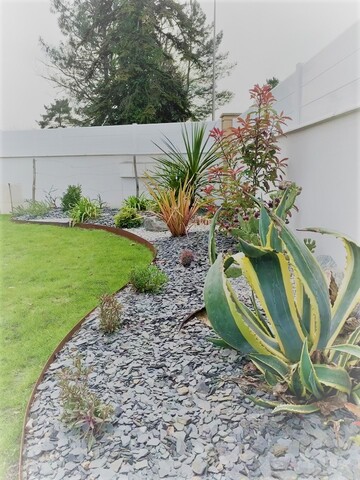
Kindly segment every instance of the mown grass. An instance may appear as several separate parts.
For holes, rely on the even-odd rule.
[[[102,294],[114,292],[128,282],[130,270],[136,265],[148,265],[152,258],[151,253],[143,246],[102,231],[60,228],[52,226],[14,224],[8,216],[0,215],[1,266],[0,307],[0,478],[11,478],[8,473],[10,466],[17,463],[19,451],[19,442],[24,412],[32,387],[48,357],[66,334],[82,317],[97,305]]]

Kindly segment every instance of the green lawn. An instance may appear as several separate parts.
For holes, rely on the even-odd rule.
[[[151,263],[152,255],[145,247],[103,231],[74,229],[39,225],[27,225],[11,223],[8,216],[0,215],[1,267],[0,314],[0,479],[12,477],[5,472],[18,461],[19,441],[24,412],[31,389],[48,357],[66,334],[82,317],[97,305],[101,294],[114,292],[127,283],[130,271],[135,265],[143,265]]]

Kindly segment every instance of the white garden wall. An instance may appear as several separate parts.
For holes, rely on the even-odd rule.
[[[277,100],[276,108],[292,118],[285,131],[287,136],[281,139],[282,155],[289,158],[287,176],[304,189],[298,199],[299,213],[294,215],[293,223],[296,228],[311,226],[320,226],[346,233],[360,243],[360,45],[360,23],[358,22],[306,63],[297,65],[296,72],[276,87],[274,94]],[[316,235],[319,254],[330,253],[340,265],[344,265],[344,253],[338,242],[326,240],[325,236]]]
[[[138,176],[142,177],[145,171],[151,169],[154,164],[153,156],[157,156],[161,153],[154,143],[161,145],[165,135],[181,149],[183,145],[181,134],[182,123],[172,124],[129,125],[121,126],[73,128],[46,130],[20,131],[6,131],[1,133],[0,175],[1,183],[0,213],[8,213],[11,209],[9,187],[10,183],[14,207],[32,197],[33,161],[35,157],[36,173],[36,200],[45,199],[45,194],[52,188],[56,190],[55,195],[61,196],[69,184],[82,184],[84,195],[94,199],[98,195],[111,206],[119,207],[123,199],[136,192],[134,161],[135,156]],[[208,131],[218,123],[207,122]]]

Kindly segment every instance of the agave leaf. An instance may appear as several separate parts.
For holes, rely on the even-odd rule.
[[[261,244],[263,247],[267,246],[267,240],[269,229],[270,229],[271,221],[270,217],[267,212],[264,206],[262,206],[260,210],[259,231]]]
[[[281,404],[278,402],[274,401],[266,400],[256,397],[250,395],[246,395],[246,399],[247,398],[257,405],[266,408],[274,408]]]
[[[349,355],[357,358],[360,359],[360,346],[356,345],[344,344],[341,344],[337,345],[333,346],[335,347],[329,347],[334,350],[345,353]]]
[[[305,387],[307,391],[314,395],[317,399],[321,399],[323,395],[324,391],[322,386],[318,378],[313,364],[312,363],[308,350],[308,346],[307,339],[305,339],[303,347],[299,364],[299,373],[300,379],[302,383]]]
[[[316,412],[320,410],[320,409],[314,402],[313,404],[303,405],[284,404],[282,405],[277,406],[273,411],[274,413],[285,412],[295,413],[302,414],[308,414]]]
[[[283,361],[276,357],[270,355],[266,355],[255,353],[249,355],[249,357],[262,373],[264,373],[268,371],[277,377],[279,377],[283,380],[287,380],[290,371],[289,369],[289,365]]]
[[[294,266],[308,296],[311,304],[312,316],[309,331],[309,338],[312,351],[325,348],[328,341],[330,329],[331,309],[327,286],[324,274],[316,260],[303,242],[298,240],[292,232],[286,227],[285,222],[271,214],[272,219],[280,228],[280,237],[284,243],[284,247],[290,258],[290,262]]]
[[[321,384],[335,389],[346,394],[350,394],[352,385],[351,384],[351,380],[349,375],[345,369],[341,367],[337,367],[329,365],[315,364],[314,369],[316,373],[317,378]]]
[[[360,405],[360,383],[357,385],[352,389],[351,396],[354,401],[356,405]]]
[[[209,235],[208,250],[208,254],[209,260],[211,265],[215,262],[217,257],[216,246],[215,229],[217,222],[221,209],[220,207],[216,212],[213,218],[210,226]]]
[[[344,352],[342,353],[337,353],[334,355],[330,355],[330,359],[334,362],[339,366],[344,367],[346,366],[351,356],[349,353]],[[349,337],[347,341],[346,345],[350,345],[349,346],[358,344],[358,343],[360,339],[360,327],[359,325],[352,333]],[[337,346],[331,348],[332,351],[335,352],[338,345],[335,345]]]
[[[204,291],[205,304],[210,322],[216,333],[235,349],[245,353],[251,353],[256,351],[260,353],[271,354],[281,357],[285,360],[284,356],[280,353],[278,345],[276,341],[264,332],[263,327],[259,325],[259,321],[252,311],[240,302],[224,274],[222,257],[220,254],[216,261],[210,268],[206,277]]]
[[[290,377],[288,384],[290,390],[295,396],[299,398],[303,398],[306,397],[306,389],[304,385],[301,381],[299,370],[300,369],[296,368],[295,369]]]
[[[346,253],[346,267],[344,273],[344,277],[337,295],[337,297],[333,306],[330,330],[330,338],[328,339],[327,346],[331,346],[334,342],[339,333],[351,312],[360,301],[360,247],[351,239],[336,232],[317,228],[319,229],[309,229],[309,230],[320,233],[333,235],[341,239],[345,247]]]
[[[250,257],[244,257],[241,264],[243,272],[249,283],[257,296],[270,324],[273,334],[279,345],[281,350],[290,361],[297,362],[300,358],[303,342],[305,337],[297,313],[294,300],[290,275],[287,262],[283,254],[270,251],[261,247],[251,247],[260,251],[259,256]]]
[[[279,379],[276,375],[272,373],[269,370],[265,370],[264,375],[264,377],[266,381],[270,386],[274,387],[279,383]]]
[[[233,347],[232,347],[228,344],[221,338],[211,337],[206,337],[206,340],[215,345],[222,348],[226,348],[233,349]]]

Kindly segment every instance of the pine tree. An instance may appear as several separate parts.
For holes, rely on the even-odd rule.
[[[42,129],[47,128],[51,129],[54,128],[64,128],[70,126],[78,125],[79,121],[74,117],[72,113],[72,109],[69,103],[68,99],[57,100],[48,106],[44,106],[46,113],[42,115],[42,120],[37,122]]]
[[[174,0],[52,0],[54,14],[58,14],[58,22],[65,39],[56,47],[51,47],[41,40],[52,69],[47,78],[66,91],[77,104],[84,125],[173,122],[204,118],[211,110],[212,76],[212,60],[211,25],[206,25],[206,19],[196,0],[181,4]],[[230,68],[223,63],[227,55],[217,54],[218,77],[228,72]],[[230,92],[219,92],[217,101],[219,106],[231,96]],[[219,32],[216,44],[218,49],[222,36]]]

